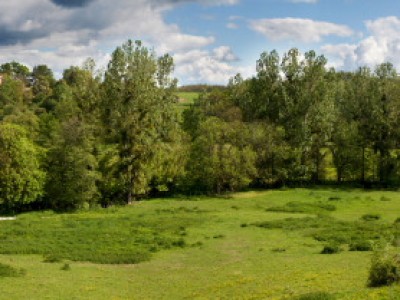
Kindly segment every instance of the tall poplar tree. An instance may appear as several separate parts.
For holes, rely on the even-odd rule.
[[[174,128],[172,124],[176,121],[172,105],[175,99],[173,92],[177,82],[170,77],[173,67],[173,59],[168,55],[157,58],[153,52],[142,45],[140,41],[134,41],[129,40],[114,51],[105,74],[104,89],[103,117],[108,136],[116,146],[119,157],[118,167],[120,178],[123,182],[123,192],[126,196],[127,202],[130,203],[136,195],[146,193],[149,188],[149,183],[155,171],[151,166],[158,152],[161,148],[161,143],[171,142],[169,131]]]

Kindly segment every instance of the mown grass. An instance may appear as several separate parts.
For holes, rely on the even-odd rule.
[[[400,197],[397,192],[348,190],[322,188],[248,192],[235,194],[228,198],[182,198],[145,201],[129,207],[80,212],[74,214],[32,213],[17,216],[17,220],[0,222],[0,250],[0,263],[18,270],[26,269],[26,276],[0,278],[1,297],[5,299],[290,299],[400,299],[400,285],[394,285],[369,289],[368,283],[372,252],[368,246],[378,243],[393,243],[399,235]],[[139,249],[149,255],[144,262],[121,264],[127,254],[130,261]],[[305,212],[270,211],[271,207],[292,207],[296,201]],[[341,251],[330,255],[321,255],[322,250],[329,245],[338,245]],[[378,214],[380,219],[366,220],[362,216]],[[336,209],[321,209],[321,204],[333,205]]]

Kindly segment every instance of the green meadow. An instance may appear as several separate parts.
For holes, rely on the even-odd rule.
[[[197,92],[177,92],[176,94],[178,98],[178,102],[176,106],[177,111],[181,114],[182,114],[184,110],[185,110],[190,107],[189,106],[193,104],[195,99],[196,99],[199,97],[199,93]]]
[[[18,215],[15,220],[0,221],[0,299],[400,299],[400,286],[373,288],[367,287],[368,276],[373,248],[385,243],[396,245],[397,232],[395,222],[400,216],[400,193],[392,191],[366,191],[353,189],[316,188],[242,192],[220,198],[202,197],[159,199],[144,201],[125,207],[114,207],[61,214],[50,212],[36,212]],[[339,250],[332,254],[321,254],[333,245]]]

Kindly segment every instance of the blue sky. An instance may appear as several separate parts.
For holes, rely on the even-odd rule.
[[[79,65],[88,57],[94,58],[100,68],[105,66],[113,49],[128,39],[141,39],[160,55],[167,52],[173,55],[176,63],[175,74],[181,84],[203,83],[226,84],[231,76],[241,72],[245,78],[255,73],[255,62],[261,52],[276,49],[282,54],[292,47],[297,47],[302,52],[312,49],[328,58],[329,65],[339,69],[352,70],[365,65],[372,67],[389,60],[400,70],[400,4],[393,0],[188,0],[14,0],[0,2],[0,63],[15,60],[32,67],[39,64],[48,64],[59,77],[63,69],[73,65]]]

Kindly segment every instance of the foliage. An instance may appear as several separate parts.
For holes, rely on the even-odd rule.
[[[388,249],[381,249],[375,251],[371,260],[371,266],[369,271],[368,286],[373,287],[383,286],[390,285],[397,282],[400,282],[400,260],[398,254],[393,252]]]
[[[129,40],[114,50],[105,70],[97,70],[95,61],[89,57],[81,66],[72,66],[63,71],[62,79],[56,79],[51,69],[45,64],[34,66],[32,70],[16,61],[0,64],[0,72],[3,79],[0,88],[0,124],[14,124],[24,128],[27,138],[40,153],[39,161],[43,162],[48,180],[44,192],[37,192],[23,209],[37,209],[49,207],[59,210],[70,210],[99,204],[105,207],[113,204],[128,203],[138,199],[177,194],[209,193],[219,194],[254,187],[260,188],[293,185],[331,183],[369,187],[397,187],[400,183],[400,113],[400,81],[394,66],[388,61],[373,68],[363,67],[351,72],[337,71],[329,66],[327,59],[312,50],[302,53],[295,47],[280,55],[276,50],[262,52],[256,63],[256,72],[252,78],[244,79],[239,73],[230,79],[227,86],[194,85],[178,88],[176,79],[172,76],[174,68],[172,56],[166,54],[159,56],[140,42]],[[277,210],[289,212],[327,213],[333,208],[295,208],[291,204]],[[9,209],[8,204],[1,204],[1,210]],[[21,191],[16,189],[14,195],[2,196],[12,198]]]
[[[199,129],[199,135],[193,142],[188,165],[188,172],[192,188],[215,192],[219,194],[224,191],[232,191],[237,190],[248,185],[256,174],[255,163],[255,154],[250,147],[246,144],[245,137],[250,134],[249,128],[239,123],[230,123],[211,117],[206,122],[202,123]]]
[[[355,241],[349,244],[349,250],[352,251],[369,251],[373,250],[372,244],[370,241],[362,240],[357,240],[359,241]]]
[[[146,194],[149,190],[149,184],[154,173],[151,167],[157,154],[156,150],[161,148],[163,142],[172,142],[170,131],[175,129],[176,116],[172,107],[175,97],[173,92],[177,81],[169,77],[174,67],[172,59],[168,54],[157,59],[153,53],[138,41],[134,42],[129,41],[114,51],[106,72],[103,89],[104,93],[104,99],[103,118],[109,128],[109,139],[116,143],[119,157],[118,168],[124,187],[124,193],[128,204],[132,201],[135,195]]]
[[[34,201],[43,194],[43,187],[45,178],[45,174],[41,168],[40,155],[41,150],[28,138],[24,129],[18,125],[3,123],[0,126],[0,202],[2,210],[8,212],[19,208],[24,205]]]
[[[98,179],[97,168],[97,162],[95,158],[91,153],[92,147],[88,130],[85,125],[79,120],[75,118],[71,119],[63,123],[60,128],[58,139],[49,152],[47,157],[48,171],[48,180],[46,184],[46,199],[51,208],[59,211],[72,210],[83,207],[85,203],[92,204],[96,202],[97,192],[96,180]]]

